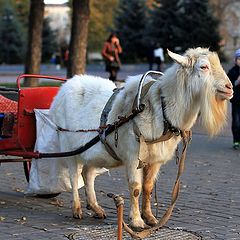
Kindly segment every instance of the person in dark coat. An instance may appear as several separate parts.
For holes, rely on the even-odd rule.
[[[235,53],[235,65],[229,70],[228,74],[227,74],[231,82],[232,82],[234,94],[232,99],[230,101],[232,105],[232,124],[233,144],[233,148],[237,150],[238,149],[240,148],[240,49],[237,49]]]
[[[150,43],[146,48],[147,58],[149,66],[149,70],[153,70],[154,60],[154,51],[155,47],[153,43],[151,41]]]

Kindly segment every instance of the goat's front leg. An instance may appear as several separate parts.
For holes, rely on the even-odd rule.
[[[139,197],[141,193],[142,185],[142,169],[137,169],[137,164],[132,164],[130,163],[126,165],[127,176],[128,180],[130,195],[130,210],[129,214],[130,226],[137,229],[141,229],[146,227],[146,226],[141,216],[139,208]]]
[[[96,176],[96,169],[92,167],[84,166],[82,172],[83,179],[84,181],[86,197],[87,197],[87,208],[92,210],[95,212],[96,216],[96,217],[101,219],[106,218],[106,215],[104,210],[99,206],[97,201],[95,192],[94,187],[94,183]]]
[[[78,166],[77,159],[75,158],[73,159],[67,159],[68,163],[70,179],[72,190],[73,198],[72,207],[73,217],[78,219],[82,219],[82,215],[81,202],[79,195],[78,188]]]
[[[159,171],[161,164],[159,163],[153,163],[155,164],[148,165],[144,167],[143,172],[143,185],[142,204],[142,216],[145,221],[145,223],[151,226],[152,226],[156,225],[158,221],[157,220],[152,213],[151,206],[151,196],[153,187],[156,180],[157,175]]]

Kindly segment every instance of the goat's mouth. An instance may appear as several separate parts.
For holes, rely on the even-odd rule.
[[[233,90],[228,88],[224,88],[226,89],[217,89],[217,95],[220,99],[224,100],[227,99],[231,99],[233,96]]]

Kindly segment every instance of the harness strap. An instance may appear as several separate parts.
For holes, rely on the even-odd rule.
[[[102,129],[103,130],[99,132],[100,139],[101,141],[104,145],[107,151],[114,159],[118,161],[122,161],[118,156],[114,150],[107,141],[106,137],[105,132],[106,131],[104,127],[106,126],[107,121],[110,110],[111,112],[112,106],[112,105],[116,97],[116,95],[124,88],[119,88],[121,89],[115,89],[114,92],[106,104],[102,112],[102,114],[100,120],[100,129]],[[142,98],[146,95],[149,90],[149,89],[153,84],[155,81],[154,79],[143,86],[141,94],[141,98]],[[136,95],[132,108],[132,112],[136,111],[137,107],[137,97]]]
[[[116,88],[113,93],[112,95],[107,102],[102,112],[100,120],[100,127],[98,127],[102,130],[98,132],[100,133],[99,134],[100,140],[105,147],[105,148],[110,155],[111,156],[116,160],[122,162],[122,160],[121,160],[113,149],[107,141],[106,136],[106,130],[105,126],[106,126],[109,113],[111,111],[112,107],[112,105],[116,97],[116,95],[124,88]]]
[[[116,160],[122,162],[122,160],[121,160],[113,149],[107,141],[106,138],[104,139],[101,138],[102,135],[100,133],[100,141],[104,144],[105,148],[110,155]]]
[[[142,159],[143,157],[141,156],[143,151],[146,151],[146,147],[145,148],[144,144],[152,144],[168,140],[174,136],[178,136],[181,132],[181,130],[171,125],[171,123],[167,120],[166,115],[164,110],[166,105],[163,97],[161,97],[162,108],[164,123],[164,128],[163,135],[159,138],[154,140],[150,140],[142,139],[141,142],[140,141],[141,133],[135,121],[133,121],[133,130],[136,136],[136,140],[140,142],[139,158],[139,164],[138,168],[140,168],[144,166],[144,162]],[[105,131],[106,133],[106,125],[109,113],[112,109],[112,105],[116,97],[116,95],[124,88],[119,88],[121,89],[114,89],[114,92],[106,104],[102,112],[101,118],[100,119],[99,136],[101,141],[104,145],[107,151],[114,159],[118,161],[122,161],[118,156],[115,151],[110,145],[107,141]],[[145,97],[148,92],[150,88],[156,81],[157,80],[151,80],[151,81],[144,85],[141,92],[140,100],[144,97]],[[132,108],[132,112],[136,111],[137,107],[138,109],[137,102],[137,96],[138,98],[137,94],[134,100]],[[145,150],[141,150],[144,148]]]
[[[145,142],[148,144],[152,144],[168,140],[175,135],[176,136],[180,135],[181,131],[180,129],[173,126],[169,121],[166,116],[165,110],[166,106],[166,104],[163,96],[161,96],[161,100],[162,108],[163,119],[164,127],[163,134],[160,138],[153,140],[149,140],[145,139]],[[144,85],[142,90],[141,97],[142,98],[146,95],[149,90],[149,89],[155,81],[156,80],[153,80],[151,81],[145,85]],[[141,133],[135,121],[133,121],[134,125],[133,126],[134,131],[137,137],[137,141],[139,141],[139,136],[140,138]],[[136,109],[137,100],[137,96],[136,96],[134,101],[132,109]]]
[[[167,132],[169,130],[175,134],[176,136],[180,135],[181,131],[180,129],[173,126],[167,118],[165,111],[166,107],[166,104],[163,96],[161,96],[162,110],[163,117],[164,121],[163,120],[164,124],[164,129],[163,134],[164,136]]]
[[[147,164],[145,155],[149,153],[147,145],[156,143],[166,141],[173,137],[174,136],[178,136],[180,135],[182,131],[180,129],[173,126],[172,125],[167,118],[165,112],[166,104],[164,100],[164,97],[161,97],[162,110],[164,127],[163,134],[157,139],[151,140],[145,139],[139,129],[139,128],[134,120],[133,121],[133,130],[136,136],[136,140],[140,143],[139,152],[139,156],[138,158],[139,162],[138,169],[143,167]],[[152,81],[148,83],[143,87],[141,98],[143,98],[147,93],[149,89],[154,82],[155,81]],[[133,105],[133,109],[135,108],[136,102],[136,97]]]
[[[176,136],[176,134],[169,129],[168,129],[166,133],[159,138],[154,140],[149,140],[145,139],[146,144],[152,144],[164,141],[166,141],[173,137],[174,136]],[[133,122],[133,129],[136,136],[136,139],[139,143],[140,141],[140,136],[142,136],[142,135],[136,123],[135,122],[134,120]]]
[[[115,88],[113,91],[113,93],[107,102],[106,105],[105,105],[100,118],[100,127],[106,125],[109,113],[111,111],[112,107],[112,105],[116,97],[116,95],[124,88]]]
[[[174,135],[174,133],[170,131],[167,131],[167,133],[159,138],[158,139],[149,141],[144,138],[134,120],[133,123],[133,129],[136,136],[136,140],[138,141],[140,146],[139,149],[139,158],[138,156],[139,163],[137,168],[139,169],[142,168],[147,165],[147,159],[149,151],[148,149],[148,145],[153,144],[164,141],[166,141],[173,137]]]

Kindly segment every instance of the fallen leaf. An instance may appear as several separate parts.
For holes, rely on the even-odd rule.
[[[13,173],[6,173],[7,176],[9,176],[13,175]]]
[[[47,228],[40,227],[36,226],[32,226],[32,228],[39,229],[40,230],[47,231]]]
[[[24,190],[19,188],[15,188],[14,190],[18,192],[24,192]]]
[[[64,205],[63,201],[61,201],[57,199],[50,202],[50,204],[60,207],[63,207]]]

